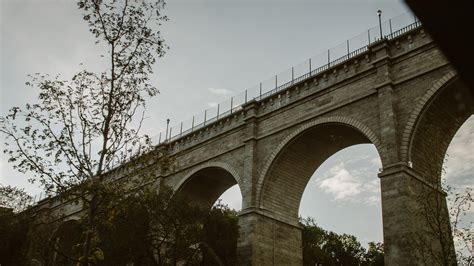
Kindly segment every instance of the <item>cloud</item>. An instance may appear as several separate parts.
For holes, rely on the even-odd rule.
[[[357,202],[361,202],[370,205],[380,205],[380,186],[378,178],[372,178],[374,174],[374,167],[364,167],[356,169],[351,169],[351,167],[347,167],[346,163],[342,162],[333,166],[320,178],[315,181],[316,186],[325,193],[331,195],[331,197],[334,201]]]
[[[464,124],[459,130],[453,139],[447,151],[446,161],[444,165],[446,172],[446,179],[449,180],[448,183],[458,183],[455,181],[461,181],[455,179],[465,179],[464,181],[469,180],[465,177],[471,176],[474,171],[474,153],[472,152],[474,149],[474,116],[471,116]]]
[[[326,193],[333,194],[336,200],[340,200],[357,195],[361,192],[362,183],[350,174],[348,170],[344,168],[344,163],[341,163],[331,168],[325,176],[332,176],[319,181],[319,188],[323,189]]]
[[[227,95],[233,92],[231,91],[226,89],[218,88],[208,88],[209,91],[214,94],[219,95]]]
[[[368,197],[367,197],[365,201],[368,205],[377,206],[380,204],[381,200],[380,196],[373,195]]]
[[[380,189],[379,179],[373,179],[373,180],[364,184],[363,185],[363,191],[364,191],[372,193],[379,193]]]

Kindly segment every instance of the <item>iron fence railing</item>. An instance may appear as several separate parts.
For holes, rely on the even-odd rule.
[[[211,108],[207,109],[191,118],[171,127],[164,131],[152,137],[152,141],[158,144],[154,148],[164,144],[168,144],[205,127],[208,125],[242,110],[243,105],[251,100],[260,101],[273,95],[309,78],[319,74],[337,65],[368,51],[368,47],[373,43],[383,39],[393,39],[403,34],[421,26],[420,22],[413,14],[407,13],[383,22],[380,26],[378,25],[318,55],[312,57],[305,61],[250,88]],[[23,205],[21,209],[25,209],[36,204],[46,198],[55,196],[55,194],[41,192]],[[121,164],[126,163],[131,160],[140,156],[144,153],[149,152],[149,150],[140,150]],[[110,170],[120,167],[120,164],[114,164]]]
[[[241,110],[243,105],[251,100],[259,101],[288,88],[293,85],[357,56],[367,51],[370,44],[379,41],[381,38],[386,39],[392,39],[397,37],[406,32],[413,30],[421,25],[420,21],[411,13],[406,13],[383,22],[380,26],[378,25],[320,54],[312,57],[302,63],[261,82],[257,85],[245,90],[226,101],[218,104],[191,118],[169,128],[167,132],[162,132],[151,138],[155,143],[160,144],[172,142],[206,126],[207,125]]]
[[[312,57],[307,60],[252,87],[247,89],[225,101],[205,110],[189,119],[170,127],[151,138],[152,142],[157,144],[147,149],[138,150],[134,155],[119,163],[115,163],[109,171],[119,167],[122,164],[132,160],[164,144],[168,144],[188,135],[205,127],[210,124],[242,110],[243,106],[250,100],[260,101],[288,88],[304,80],[319,74],[337,65],[368,51],[370,45],[383,39],[391,40],[405,33],[421,26],[421,22],[411,13],[406,13],[390,19],[330,49],[325,52]]]

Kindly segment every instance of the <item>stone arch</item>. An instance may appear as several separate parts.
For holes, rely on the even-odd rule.
[[[200,164],[197,166],[191,169],[185,176],[185,177],[180,180],[175,187],[175,190],[178,190],[191,176],[200,171],[206,168],[210,168],[214,167],[217,168],[221,168],[225,170],[231,174],[239,185],[240,187],[241,180],[242,180],[239,174],[234,167],[227,163],[221,162],[205,162],[207,163]]]
[[[210,208],[214,202],[218,199],[219,196],[229,188],[237,184],[241,189],[241,178],[237,171],[229,164],[221,162],[207,162],[190,170],[174,187],[175,194],[181,193],[190,200],[206,206]]]
[[[54,240],[53,239],[64,226],[64,225],[72,223],[78,223],[80,219],[80,217],[76,216],[67,216],[63,218],[52,223],[54,227],[50,230],[52,230],[49,235],[49,238],[46,240],[50,242]]]
[[[457,131],[474,112],[474,96],[454,72],[450,72],[434,84],[425,94],[412,112],[409,120],[403,134],[402,151],[405,155],[404,159],[410,163],[410,165],[428,181],[432,183],[439,183],[440,181],[445,154],[448,147]]]
[[[424,108],[437,92],[446,84],[457,75],[454,71],[450,71],[445,75],[441,78],[436,81],[432,86],[421,98],[416,104],[410,114],[405,127],[402,133],[401,144],[401,155],[403,161],[409,161],[409,147],[412,141],[412,135],[416,126],[416,123],[421,113]]]
[[[81,253],[82,249],[77,249],[76,244],[81,242],[82,235],[82,231],[80,227],[79,218],[75,217],[68,217],[65,219],[60,221],[60,223],[51,234],[48,243],[51,256],[50,254],[49,258],[51,263],[55,265],[75,265],[75,261],[70,260],[69,258],[73,258],[77,259]]]
[[[258,196],[259,202],[259,207],[262,209],[267,209],[265,197],[265,193],[268,188],[269,184],[270,175],[280,156],[289,146],[304,134],[318,128],[333,128],[329,131],[335,132],[339,129],[345,130],[344,134],[352,134],[357,135],[356,137],[355,144],[363,143],[373,143],[380,155],[380,153],[382,146],[381,142],[375,133],[367,126],[361,122],[351,118],[339,116],[333,116],[331,117],[325,117],[316,119],[306,123],[295,130],[282,141],[268,158],[259,177],[257,187],[260,188]],[[307,183],[299,185],[303,187],[298,199],[292,198],[298,201],[298,205],[305,187]],[[316,165],[315,169],[308,169],[312,174],[322,161]],[[283,219],[284,214],[274,212],[276,216],[280,216]],[[330,152],[330,154],[323,161],[336,152],[338,151]],[[354,144],[350,144],[338,150],[339,150]],[[383,158],[381,155],[382,162],[383,164]],[[296,217],[293,212],[292,215]]]

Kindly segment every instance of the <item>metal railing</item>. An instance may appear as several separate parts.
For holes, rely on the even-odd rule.
[[[379,41],[381,38],[390,40],[418,27],[422,24],[412,13],[406,13],[383,22],[380,26],[378,25],[330,49],[325,52],[310,58],[308,60],[282,72],[269,79],[262,81],[257,85],[245,90],[239,94],[232,97],[229,100],[222,102],[211,108],[207,109],[191,118],[169,128],[168,132],[164,131],[152,137],[153,142],[160,144],[172,142],[176,140],[230,115],[241,110],[243,105],[252,100],[260,101],[292,86],[297,83],[323,72],[330,68],[342,63],[367,51],[369,46],[373,43]]]
[[[261,101],[300,82],[317,75],[329,69],[361,54],[367,52],[370,45],[383,39],[391,40],[405,33],[421,26],[421,22],[411,13],[406,13],[390,19],[375,27],[369,29],[365,32],[354,37],[318,55],[312,57],[307,60],[268,79],[261,82],[257,85],[243,91],[224,102],[219,103],[214,107],[207,109],[191,118],[180,123],[152,137],[152,141],[158,144],[154,147],[170,143],[205,127],[208,125],[242,110],[243,105],[252,100]],[[43,199],[56,196],[53,194],[48,194],[43,192],[34,197],[29,201],[24,203],[23,209],[35,205]],[[150,150],[141,150],[121,163],[126,163],[134,158],[137,158]],[[119,165],[114,165],[110,171],[121,166]]]

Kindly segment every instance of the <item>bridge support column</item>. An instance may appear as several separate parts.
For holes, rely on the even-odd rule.
[[[437,187],[427,182],[406,165],[400,163],[389,167],[379,174],[381,181],[382,205],[385,260],[385,265],[456,265],[455,254],[446,202],[446,194]]]
[[[301,229],[297,223],[293,224],[277,220],[256,210],[243,210],[239,216],[240,234],[238,244],[238,265],[303,265],[302,250],[302,242]]]

